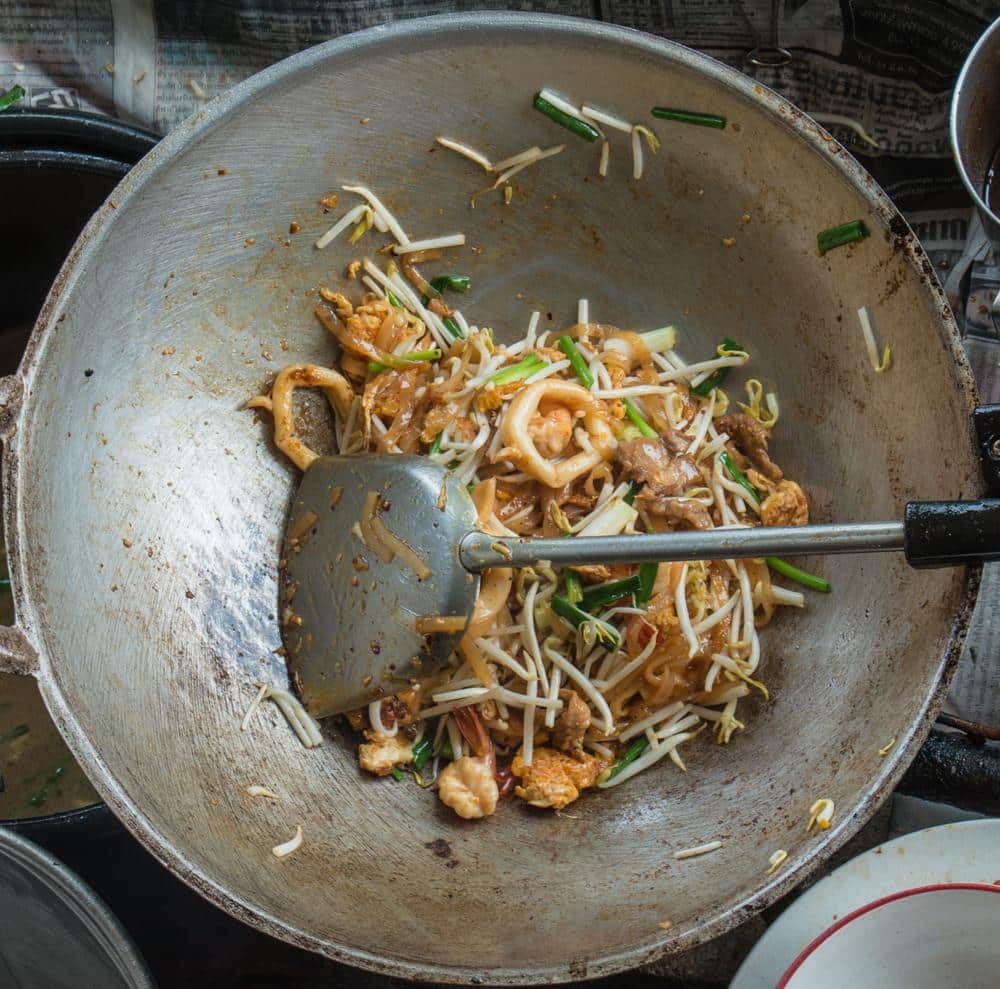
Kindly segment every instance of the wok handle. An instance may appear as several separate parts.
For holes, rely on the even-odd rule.
[[[1000,499],[984,499],[979,501],[929,502],[912,502],[907,504],[904,517],[904,550],[909,565],[919,568],[956,566],[1000,560]]]

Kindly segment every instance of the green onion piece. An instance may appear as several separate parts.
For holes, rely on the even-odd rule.
[[[831,592],[831,584],[826,580],[798,569],[780,558],[766,557],[766,563],[776,572],[813,590],[827,593]]]
[[[425,736],[412,747],[413,759],[412,766],[419,772],[429,760],[432,754],[433,742],[430,737]]]
[[[468,291],[470,284],[470,277],[466,275],[446,274],[432,278],[429,284],[440,294],[447,290],[458,292],[463,294]]]
[[[25,91],[23,87],[16,83],[0,97],[0,111],[5,110],[22,99],[25,95]]]
[[[451,745],[450,738],[446,737],[439,753],[442,758],[450,761],[454,761],[454,753]]]
[[[869,236],[869,232],[862,220],[857,220],[826,229],[817,234],[817,247],[821,255],[834,248],[862,240]]]
[[[658,434],[653,429],[642,416],[629,398],[625,398],[623,401],[628,418],[644,437],[651,438],[656,438]]]
[[[415,362],[431,360],[439,360],[442,355],[442,351],[439,347],[434,349],[425,351],[415,351],[400,355],[401,359],[411,362]],[[367,364],[369,373],[377,373],[387,369],[389,365],[376,361],[372,361]]]
[[[640,583],[640,587],[635,596],[636,605],[642,605],[647,603],[651,598],[658,571],[659,563],[642,563],[639,568],[638,575]]]
[[[648,738],[644,735],[631,743],[620,758],[610,767],[605,778],[602,782],[605,782],[616,776],[629,765],[645,752],[649,745]]]
[[[641,489],[641,483],[632,480],[628,492],[623,497],[623,501],[626,505],[632,506],[637,495]]]
[[[672,350],[676,343],[676,332],[672,325],[671,325],[638,334],[649,351],[658,352]]]
[[[499,371],[488,380],[496,385],[501,385],[516,381],[525,379],[548,365],[548,362],[542,361],[537,354],[531,354],[517,363]]]
[[[584,121],[565,113],[544,99],[539,91],[533,99],[533,107],[554,121],[572,132],[588,141],[593,142],[600,136],[596,129]]]
[[[689,124],[719,129],[725,129],[727,121],[724,116],[680,110],[664,107],[653,107],[651,113],[654,117]]]
[[[440,453],[443,433],[439,433],[435,438],[432,443],[429,450],[430,455]]]
[[[584,598],[584,593],[580,576],[571,570],[567,570],[565,575],[566,593],[567,600],[572,604],[577,604]]]
[[[456,339],[465,339],[464,333],[458,323],[451,317],[445,317],[442,321],[445,328]]]
[[[403,304],[391,290],[386,289],[387,299],[391,305],[402,310],[404,308]]]
[[[589,587],[582,592],[581,608],[591,612],[596,608],[619,600],[627,596],[637,593],[640,589],[640,579],[638,575],[632,575],[628,577]]]
[[[551,609],[575,628],[585,623],[592,623],[596,628],[598,639],[604,644],[616,649],[620,642],[620,635],[610,624],[601,621],[572,603],[565,597],[554,595],[550,602]]]
[[[390,771],[391,776],[395,781],[399,782],[403,780],[403,774],[397,766],[393,766]]]
[[[573,369],[583,386],[589,389],[594,384],[594,379],[578,347],[571,337],[567,335],[559,337],[558,344],[559,348],[568,358]]]
[[[731,370],[729,367],[722,367],[711,374],[697,385],[690,388],[691,393],[706,398],[712,391],[723,383]],[[741,345],[729,338],[724,338],[719,348],[728,351],[742,351]]]
[[[760,495],[747,478],[736,466],[727,451],[722,451],[719,455],[723,465],[734,481],[746,490],[749,495],[756,504],[760,503]]]

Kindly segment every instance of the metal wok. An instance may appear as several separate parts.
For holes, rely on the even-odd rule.
[[[521,335],[533,307],[566,323],[585,294],[594,318],[642,328],[676,322],[687,355],[709,354],[723,333],[736,334],[754,355],[756,375],[779,387],[784,415],[775,439],[776,458],[807,487],[818,521],[897,517],[906,499],[975,497],[981,487],[972,434],[973,387],[946,304],[920,246],[874,182],[821,128],[774,94],[706,57],[638,33],[568,19],[480,15],[408,23],[343,38],[281,62],[204,108],[170,136],[124,181],[77,244],[52,292],[18,375],[3,382],[5,520],[19,625],[3,634],[3,665],[35,676],[59,727],[107,803],[163,863],[222,908],[267,932],[352,964],[417,979],[525,983],[595,976],[629,968],[720,934],[792,887],[855,832],[900,776],[927,731],[960,648],[975,583],[965,571],[911,572],[900,559],[834,558],[822,564],[836,589],[768,629],[763,671],[775,698],[748,711],[748,728],[726,748],[699,742],[687,775],[659,769],[553,817],[510,804],[477,826],[458,821],[418,787],[361,777],[350,741],[331,723],[325,745],[306,752],[274,710],[238,731],[256,678],[284,679],[276,606],[276,572],[281,533],[296,474],[271,448],[268,427],[240,408],[286,361],[330,359],[330,345],[311,315],[313,287],[335,282],[350,254],[345,244],[318,253],[312,241],[341,211],[324,217],[318,197],[350,180],[368,181],[422,237],[462,229],[478,249],[461,255],[475,288],[463,307],[501,335]],[[530,109],[531,94],[544,84],[641,121],[655,102],[727,115],[725,132],[658,123],[665,147],[634,184],[626,141],[616,142],[607,181],[595,180],[597,152]],[[472,165],[431,145],[443,131],[500,155],[566,140],[566,153],[524,173],[512,206],[485,196],[472,211],[466,201],[484,180]],[[876,377],[866,359],[854,311],[865,303],[895,355],[891,371]],[[816,231],[858,217],[873,230],[863,243],[816,257]],[[818,796],[836,801],[833,828],[806,835],[807,810]],[[675,862],[672,851],[719,838],[725,847],[706,858]],[[303,824],[303,847],[280,862],[269,851]],[[276,788],[280,802],[249,799],[243,789],[252,782]],[[785,869],[765,877],[769,854],[788,850]]]

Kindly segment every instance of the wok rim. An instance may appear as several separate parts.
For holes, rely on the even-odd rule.
[[[259,93],[289,77],[370,47],[379,53],[384,44],[439,34],[466,35],[488,29],[610,44],[693,70],[759,107],[796,134],[866,201],[873,215],[882,221],[926,289],[931,319],[952,360],[954,385],[960,390],[967,411],[967,449],[975,450],[972,415],[976,402],[975,384],[951,311],[927,257],[909,226],[878,184],[827,131],[779,94],[727,65],[683,45],[633,29],[561,15],[508,12],[475,12],[437,15],[377,26],[327,41],[275,63],[218,96],[171,131],[115,189],[78,238],[55,281],[37,321],[20,366],[14,391],[27,396],[40,366],[46,340],[61,315],[79,275],[99,249],[117,213],[177,157]],[[934,722],[960,656],[979,585],[979,567],[968,568],[947,640],[917,714],[860,800],[795,863],[751,891],[720,904],[711,915],[598,956],[527,967],[507,965],[486,970],[395,957],[317,937],[247,902],[186,860],[182,851],[163,835],[124,792],[64,700],[48,656],[41,649],[33,671],[54,722],[102,798],[131,833],[167,868],[211,903],[262,932],[339,962],[393,977],[438,983],[507,985],[550,984],[615,975],[686,951],[725,933],[761,911],[809,877],[868,821],[904,774]],[[25,416],[26,402],[13,415],[0,416],[0,431],[6,432],[3,461],[4,519],[19,623],[31,642],[38,643],[18,540],[18,425]]]

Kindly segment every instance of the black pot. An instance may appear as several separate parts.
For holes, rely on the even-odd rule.
[[[158,135],[108,117],[70,110],[41,111],[16,108],[0,113],[0,242],[3,246],[0,268],[0,375],[15,371],[36,317],[65,258],[86,222],[130,169],[158,143]],[[81,809],[10,821],[0,820],[1,824],[48,846],[103,835],[118,829],[119,824],[104,804],[99,803]]]

